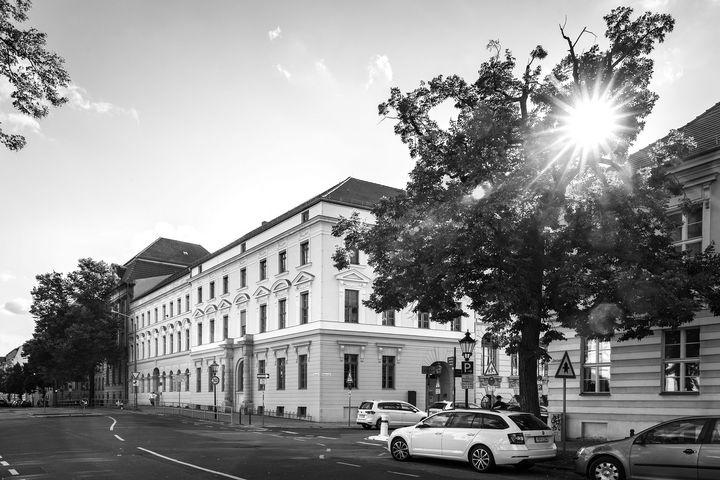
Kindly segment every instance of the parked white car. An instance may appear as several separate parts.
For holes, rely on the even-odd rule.
[[[387,415],[389,427],[394,427],[406,425],[413,425],[425,418],[427,414],[411,404],[403,401],[393,400],[368,400],[361,403],[358,409],[356,423],[367,429],[374,427],[380,429],[381,417]]]
[[[474,469],[480,472],[490,471],[495,465],[514,465],[520,469],[530,468],[537,461],[553,459],[556,455],[557,449],[554,440],[554,432],[534,415],[528,413],[507,411],[469,410],[460,410],[444,411],[429,417],[414,426],[396,429],[389,437],[388,446],[393,459],[404,462],[413,456],[419,456],[468,461]]]

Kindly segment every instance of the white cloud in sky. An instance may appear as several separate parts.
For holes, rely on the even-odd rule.
[[[281,37],[282,31],[279,25],[278,27],[273,30],[268,31],[268,36],[270,40],[271,41],[275,40]]]
[[[102,114],[116,114],[129,116],[139,123],[139,114],[136,109],[117,106],[108,102],[91,101],[87,91],[82,87],[75,85],[71,85],[62,92],[68,99],[68,104],[72,107],[81,110],[90,111]]]
[[[277,63],[275,67],[278,72],[279,72],[287,79],[289,80],[291,77],[292,76],[290,72],[283,68],[282,65],[278,64]]]
[[[365,86],[368,90],[372,84],[379,80],[387,82],[392,81],[393,74],[391,65],[388,56],[377,54],[371,58],[367,68],[368,68],[368,80]]]
[[[15,279],[16,277],[12,274],[8,272],[0,272],[0,282],[6,282]]]
[[[30,300],[23,298],[17,298],[4,303],[0,307],[0,312],[7,314],[21,315],[29,313],[29,310],[32,303]]]

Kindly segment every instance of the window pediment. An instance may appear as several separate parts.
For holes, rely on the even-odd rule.
[[[362,273],[355,270],[346,270],[335,275],[335,278],[342,283],[347,284],[362,284],[363,286],[371,282],[370,278]]]
[[[278,293],[284,291],[285,291],[290,288],[290,283],[289,281],[285,279],[281,279],[274,283],[271,289],[273,293]]]
[[[231,306],[232,305],[227,299],[223,299],[220,304],[219,307],[219,309],[223,310],[224,309],[229,309]]]
[[[257,289],[253,295],[256,298],[266,296],[270,294],[270,290],[267,288],[263,286],[262,286]]]
[[[236,304],[241,304],[249,302],[250,298],[249,294],[244,293],[240,293],[242,294],[237,295],[234,300],[233,302]]]
[[[301,285],[309,283],[313,281],[315,277],[314,275],[310,273],[305,271],[302,271],[298,273],[298,274],[295,278],[292,283],[297,287]]]

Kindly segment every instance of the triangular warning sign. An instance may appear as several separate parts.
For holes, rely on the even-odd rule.
[[[567,351],[566,350],[556,372],[555,378],[568,378],[573,379],[577,377],[575,373]]]
[[[484,372],[483,373],[484,376],[489,376],[498,375],[498,373],[493,361],[489,360]]]

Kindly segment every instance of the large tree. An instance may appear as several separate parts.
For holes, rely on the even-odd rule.
[[[64,276],[56,272],[36,275],[37,285],[32,291],[33,301],[30,312],[35,317],[36,323],[33,338],[24,344],[24,353],[33,369],[42,372],[47,382],[88,381],[91,401],[94,397],[96,368],[106,362],[113,363],[119,360],[124,348],[122,340],[122,326],[109,309],[111,295],[117,281],[113,268],[104,262],[86,258],[79,260],[78,269]]]
[[[457,76],[438,77],[405,94],[393,88],[389,100],[379,106],[379,115],[396,120],[395,130],[417,162],[404,193],[382,201],[373,211],[375,222],[369,226],[357,216],[341,220],[333,232],[345,240],[334,256],[337,268],[347,267],[346,249],[358,247],[367,253],[377,275],[367,305],[378,311],[413,306],[414,310],[429,312],[435,321],[446,322],[462,314],[455,305],[460,298],[468,298],[497,343],[518,354],[521,406],[528,411],[539,413],[536,379],[538,360],[546,357],[546,344],[562,338],[563,327],[590,337],[628,339],[651,335],[653,326],[674,327],[691,320],[704,294],[715,295],[716,290],[697,288],[700,275],[717,283],[717,274],[709,273],[718,260],[711,251],[694,259],[673,249],[670,233],[673,227],[666,214],[669,199],[681,191],[669,172],[692,142],[675,133],[652,151],[649,167],[632,168],[627,151],[641,129],[658,96],[648,90],[654,64],[648,55],[675,25],[669,15],[646,13],[634,18],[631,8],[619,7],[605,16],[607,48],[594,44],[580,52],[578,45],[594,36],[585,28],[572,39],[563,24],[558,36],[568,53],[544,78],[539,64],[548,56],[543,46],[535,47],[517,76],[515,58],[495,41],[490,43],[491,58],[480,66],[478,78],[472,84]],[[459,114],[446,130],[431,119],[432,108],[450,100]]]
[[[70,79],[63,66],[64,62],[62,57],[46,49],[46,34],[32,28],[25,30],[20,29],[16,25],[28,20],[28,14],[31,4],[31,0],[0,0],[0,82],[8,81],[12,90],[11,97],[13,107],[22,114],[37,119],[45,117],[49,111],[49,106],[60,106],[68,100],[60,93],[62,87],[67,87]],[[11,150],[19,150],[25,146],[26,140],[22,134],[4,132],[0,121],[0,142]]]

